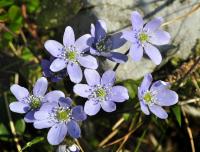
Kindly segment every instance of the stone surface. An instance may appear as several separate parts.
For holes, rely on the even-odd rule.
[[[194,5],[198,3],[198,0],[186,0],[182,1],[176,0],[162,0],[158,1],[140,0],[136,1],[130,0],[88,0],[86,4],[88,9],[82,11],[71,20],[70,19],[69,24],[75,27],[77,34],[83,34],[89,32],[90,24],[95,22],[98,19],[103,19],[107,24],[108,31],[111,33],[121,30],[130,25],[130,15],[132,11],[136,10],[144,14],[146,21],[156,16],[161,16],[165,18],[165,22],[170,21],[180,16],[184,15],[191,10]],[[200,10],[181,20],[175,21],[168,25],[162,27],[170,33],[172,37],[171,44],[167,46],[161,47],[161,51],[164,59],[162,64],[164,64],[167,60],[173,56],[179,57],[185,59],[190,55],[191,51],[194,46],[196,42],[197,38],[200,38],[200,21]],[[129,60],[125,64],[121,64],[117,70],[117,77],[119,80],[132,79],[138,79],[142,77],[147,73],[151,72],[157,67],[147,58],[143,58],[140,62],[136,62],[132,61],[129,56]],[[116,64],[107,60],[100,62],[104,70],[115,67],[113,66]],[[130,44],[126,44],[126,45],[115,51],[124,52],[128,49],[129,45]]]
[[[55,0],[49,3],[49,1],[43,0],[42,3],[43,10],[38,17],[38,22],[40,26],[44,29],[56,28],[56,34],[59,40],[62,38],[63,30],[67,25],[71,25],[74,29],[76,36],[77,37],[83,34],[90,32],[90,27],[91,23],[95,23],[96,20],[101,19],[105,20],[109,33],[114,33],[120,31],[126,27],[130,26],[130,16],[131,12],[137,10],[145,16],[146,22],[152,18],[160,16],[164,17],[166,23],[180,16],[184,15],[191,10],[193,6],[199,2],[199,0],[81,0]],[[169,59],[173,56],[179,57],[185,59],[190,55],[191,51],[195,44],[197,39],[200,38],[200,10],[181,20],[175,21],[168,25],[162,27],[171,34],[172,38],[170,45],[165,46],[160,48],[164,59],[161,65],[165,63]],[[149,73],[155,70],[156,66],[147,58],[143,58],[140,62],[136,62],[132,61],[129,56],[129,60],[125,64],[121,64],[117,70],[117,77],[119,80],[132,79],[138,79],[144,76],[144,74]],[[103,70],[110,69],[114,67],[116,64],[108,60],[100,60],[100,63]],[[115,51],[125,53],[129,47],[129,44],[127,44]]]

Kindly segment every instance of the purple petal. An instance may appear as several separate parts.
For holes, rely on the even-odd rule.
[[[50,62],[50,61],[44,59],[41,61],[41,65],[43,70],[43,75],[46,77],[50,77],[51,76],[51,72],[49,68],[51,63]]]
[[[146,29],[152,32],[153,32],[158,29],[161,25],[163,21],[163,18],[159,17],[157,18],[156,18],[150,21],[145,25],[144,29]]]
[[[116,110],[116,104],[114,102],[110,101],[103,101],[100,103],[103,110],[107,112],[112,112]]]
[[[87,116],[84,111],[82,106],[76,106],[72,108],[72,115],[73,119],[75,119],[77,121],[82,121],[86,119],[87,117]]]
[[[121,86],[114,86],[111,90],[111,100],[115,102],[124,102],[124,101],[129,99],[128,91],[125,87]]]
[[[29,91],[27,89],[16,84],[15,84],[11,86],[10,89],[12,93],[17,99],[18,100],[20,101],[21,100],[24,98],[29,96]]]
[[[149,90],[149,88],[151,84],[153,79],[151,74],[147,74],[145,75],[140,87],[140,90],[145,91]]]
[[[125,63],[128,59],[129,58],[125,55],[121,53],[117,52],[110,52],[110,54],[111,56],[107,58],[110,59],[110,60],[115,62],[118,63]]]
[[[170,85],[170,83],[159,80],[155,82],[154,82],[151,87],[150,90],[153,91],[160,91],[164,89],[168,89]]]
[[[157,100],[157,103],[155,103],[161,106],[170,106],[176,104],[178,101],[178,97],[177,93],[171,90],[165,89],[163,90],[158,92],[156,96]]]
[[[35,120],[34,116],[35,110],[32,110],[27,113],[26,114],[24,118],[25,122],[28,123],[33,123]]]
[[[99,112],[100,108],[101,107],[99,102],[96,102],[92,100],[88,100],[88,102],[87,100],[84,106],[84,112],[88,115],[93,116],[91,115],[95,115]]]
[[[150,44],[147,44],[145,48],[144,49],[146,53],[153,62],[157,65],[159,65],[161,63],[162,59],[162,58],[161,54],[157,48]]]
[[[75,37],[73,29],[69,26],[68,25],[65,29],[64,35],[63,38],[63,42],[64,46],[71,47],[69,46],[74,45],[75,41]]]
[[[169,116],[168,115],[165,110],[161,107],[157,105],[154,104],[154,105],[149,106],[150,111],[154,114],[161,119],[165,119]]]
[[[89,48],[88,42],[91,37],[91,35],[90,34],[86,34],[82,36],[76,40],[75,45],[76,49],[81,52],[86,51],[86,49],[90,49]]]
[[[83,67],[91,69],[97,69],[98,68],[98,64],[96,58],[92,57],[94,56],[89,55],[86,55],[78,57],[78,61]]]
[[[73,89],[74,93],[75,93],[80,96],[85,98],[89,98],[87,97],[91,94],[91,90],[90,92],[91,87],[86,84],[76,84]]]
[[[38,121],[39,120],[45,120],[49,118],[50,114],[48,111],[44,111],[40,109],[40,110],[35,112],[34,114],[34,118]]]
[[[67,127],[65,123],[57,123],[59,124],[54,124],[56,125],[52,126],[48,133],[47,137],[48,141],[51,145],[57,145],[61,143],[64,139],[67,133]]]
[[[146,104],[143,103],[143,101],[140,101],[140,106],[142,111],[147,115],[151,114],[150,113],[148,108]]]
[[[132,12],[131,16],[131,20],[132,26],[134,30],[139,30],[143,28],[144,22],[142,17],[137,11],[133,11],[135,12]]]
[[[44,77],[42,77],[37,80],[33,89],[33,95],[39,97],[40,96],[44,96],[45,92],[46,93],[48,85],[48,82],[46,78]]]
[[[79,83],[82,79],[82,71],[79,65],[75,63],[68,63],[67,67],[67,71],[69,75],[71,81],[75,83]]]
[[[47,119],[42,119],[44,120],[41,120],[37,121],[39,120],[34,121],[34,124],[33,124],[36,129],[41,129],[53,127],[52,126],[56,123],[51,120]]]
[[[53,102],[47,102],[42,104],[42,106],[41,106],[39,111],[41,111],[52,112],[53,108],[57,106],[58,106],[58,102],[59,101],[55,102],[51,101]],[[53,100],[55,100],[54,98]]]
[[[142,46],[141,46],[137,44],[132,44],[130,48],[129,55],[130,53],[131,58],[135,61],[140,61],[143,55],[143,50]]]
[[[60,43],[54,40],[47,40],[44,45],[45,48],[52,56],[57,57],[60,55],[63,48],[63,45]]]
[[[126,42],[126,41],[123,37],[122,35],[124,34],[121,32],[117,32],[119,33],[112,34],[110,37],[111,43],[112,41],[112,46],[111,50],[113,50],[119,48],[125,44]]]
[[[102,20],[98,20],[95,25],[95,36],[97,39],[98,40],[104,38],[106,36],[107,30],[106,23]]]
[[[100,56],[100,53],[95,49],[91,47],[90,48],[90,52],[93,56],[94,55]]]
[[[51,63],[50,68],[51,71],[56,72],[63,70],[66,66],[66,61],[63,59],[58,58],[56,59]]]
[[[133,43],[137,42],[136,38],[135,37],[135,33],[134,32],[129,30],[130,31],[123,31],[123,33],[122,37],[128,41],[132,42]]]
[[[19,100],[18,102],[14,102],[10,103],[9,107],[11,111],[18,113],[25,113],[29,111],[30,110],[30,106],[28,104],[20,102]]]
[[[72,102],[72,99],[68,97],[64,98],[62,96],[59,100],[59,105],[66,108],[71,106]]]
[[[101,84],[104,85],[109,86],[113,86],[116,79],[115,78],[115,72],[111,70],[107,70],[107,71],[103,73],[101,80]]]
[[[73,138],[79,138],[81,135],[81,131],[79,125],[77,124],[78,123],[72,120],[68,122],[67,125],[69,135]]]
[[[150,41],[152,44],[159,45],[164,45],[169,43],[170,39],[171,38],[169,33],[165,31],[161,30],[157,30],[151,35],[150,40]]]
[[[94,24],[91,24],[90,32],[93,38],[94,36],[95,38],[95,28]]]
[[[57,90],[53,90],[55,91],[52,91],[48,93],[44,96],[44,98],[43,102],[57,102],[58,104],[58,102],[61,97],[65,97],[65,94],[61,91]]]
[[[96,70],[86,69],[85,68],[84,73],[87,83],[91,86],[92,86],[100,84],[100,75],[99,74]]]

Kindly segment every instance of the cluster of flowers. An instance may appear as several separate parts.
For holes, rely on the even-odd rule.
[[[107,112],[112,112],[116,110],[116,102],[123,102],[129,99],[128,90],[124,87],[119,85],[115,86],[115,72],[112,70],[105,71],[101,77],[97,71],[98,65],[97,59],[93,56],[100,56],[115,62],[118,63],[125,63],[129,58],[125,55],[114,51],[114,49],[121,47],[128,40],[131,44],[129,54],[134,61],[139,61],[142,57],[144,51],[155,64],[160,64],[162,59],[160,52],[154,45],[163,45],[169,43],[170,35],[166,32],[160,29],[160,27],[163,21],[161,18],[156,18],[145,24],[141,16],[138,12],[133,12],[131,16],[132,30],[123,31],[121,34],[107,35],[107,30],[105,22],[99,19],[96,24],[91,26],[91,34],[86,34],[75,40],[74,30],[70,26],[66,27],[63,38],[63,45],[55,40],[47,40],[44,45],[46,49],[52,56],[49,62],[48,60],[42,60],[43,75],[45,76],[38,79],[31,93],[25,88],[15,84],[11,86],[11,91],[17,99],[18,101],[10,103],[10,107],[11,111],[19,113],[26,113],[24,120],[29,123],[33,123],[33,126],[38,129],[50,128],[47,137],[50,144],[57,145],[61,143],[68,133],[73,138],[79,138],[81,134],[79,123],[87,118],[87,115],[95,115],[102,109]],[[178,101],[178,95],[173,91],[169,90],[169,83],[161,81],[157,81],[152,84],[152,78],[151,74],[146,74],[138,90],[138,96],[140,103],[141,109],[147,116],[151,112],[161,119],[166,119],[168,116],[162,106],[170,106],[176,104]],[[56,90],[46,93],[48,84],[46,77],[50,78],[54,83],[60,80],[67,74],[72,82],[76,83],[73,88],[74,93],[82,97],[87,99],[83,108],[79,105],[72,108],[72,100],[68,97],[66,97],[62,91]],[[81,84],[84,74],[87,84]],[[83,73],[81,66],[85,68]]]

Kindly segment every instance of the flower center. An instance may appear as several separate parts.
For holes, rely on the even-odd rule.
[[[143,32],[139,34],[139,40],[143,43],[149,40],[149,36],[145,33],[144,34]]]
[[[40,98],[32,96],[31,98],[31,102],[30,103],[31,109],[36,109],[40,108],[41,104],[41,102]]]
[[[105,98],[107,94],[105,89],[101,88],[98,88],[96,91],[96,93],[97,97],[101,98]]]
[[[146,92],[144,96],[143,97],[143,98],[147,104],[149,104],[153,102],[153,94],[152,96],[151,92],[147,91],[149,92]]]
[[[57,119],[60,121],[65,121],[69,119],[70,117],[71,110],[70,109],[67,109],[63,110],[58,110],[56,114]]]
[[[76,61],[77,52],[75,51],[71,51],[67,52],[67,54],[68,60],[72,61]]]
[[[100,40],[96,43],[96,49],[99,51],[106,51],[107,47],[106,49],[105,40],[105,38],[104,38]]]

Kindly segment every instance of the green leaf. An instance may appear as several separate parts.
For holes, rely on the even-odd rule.
[[[130,117],[130,114],[128,113],[124,113],[123,116],[124,120],[128,121]]]
[[[11,41],[13,39],[13,35],[12,34],[8,32],[4,32],[3,35],[3,39],[5,39],[9,41]]]
[[[0,8],[12,5],[14,2],[14,0],[0,0]]]
[[[174,114],[179,125],[180,127],[181,125],[181,110],[180,106],[176,105],[172,107],[172,110]]]
[[[37,137],[35,138],[29,142],[27,142],[25,146],[22,148],[21,152],[28,148],[28,147],[32,147],[31,146],[40,142],[44,140],[44,137]]]
[[[34,57],[34,56],[30,50],[30,49],[26,47],[24,48],[23,48],[21,57],[22,57],[23,60],[28,61],[32,60]]]
[[[135,97],[137,93],[137,86],[134,80],[127,80],[123,82],[124,86],[128,89],[129,95],[131,99],[135,98]]]
[[[13,5],[9,8],[8,12],[8,16],[9,18],[12,22],[15,22],[21,18],[21,11],[19,7],[15,5]]]
[[[0,123],[0,135],[9,135],[10,134],[8,130],[4,124],[2,123]]]
[[[0,140],[7,141],[9,140],[10,136],[10,134],[7,128],[6,127],[3,123],[0,123]]]
[[[0,21],[4,21],[8,19],[8,14],[6,12],[5,14],[1,14],[0,17]]]
[[[38,9],[40,5],[40,1],[38,0],[27,0],[27,8],[29,13],[33,13],[34,12]]]
[[[17,134],[22,135],[24,132],[26,127],[24,119],[19,119],[15,122],[15,126]]]

